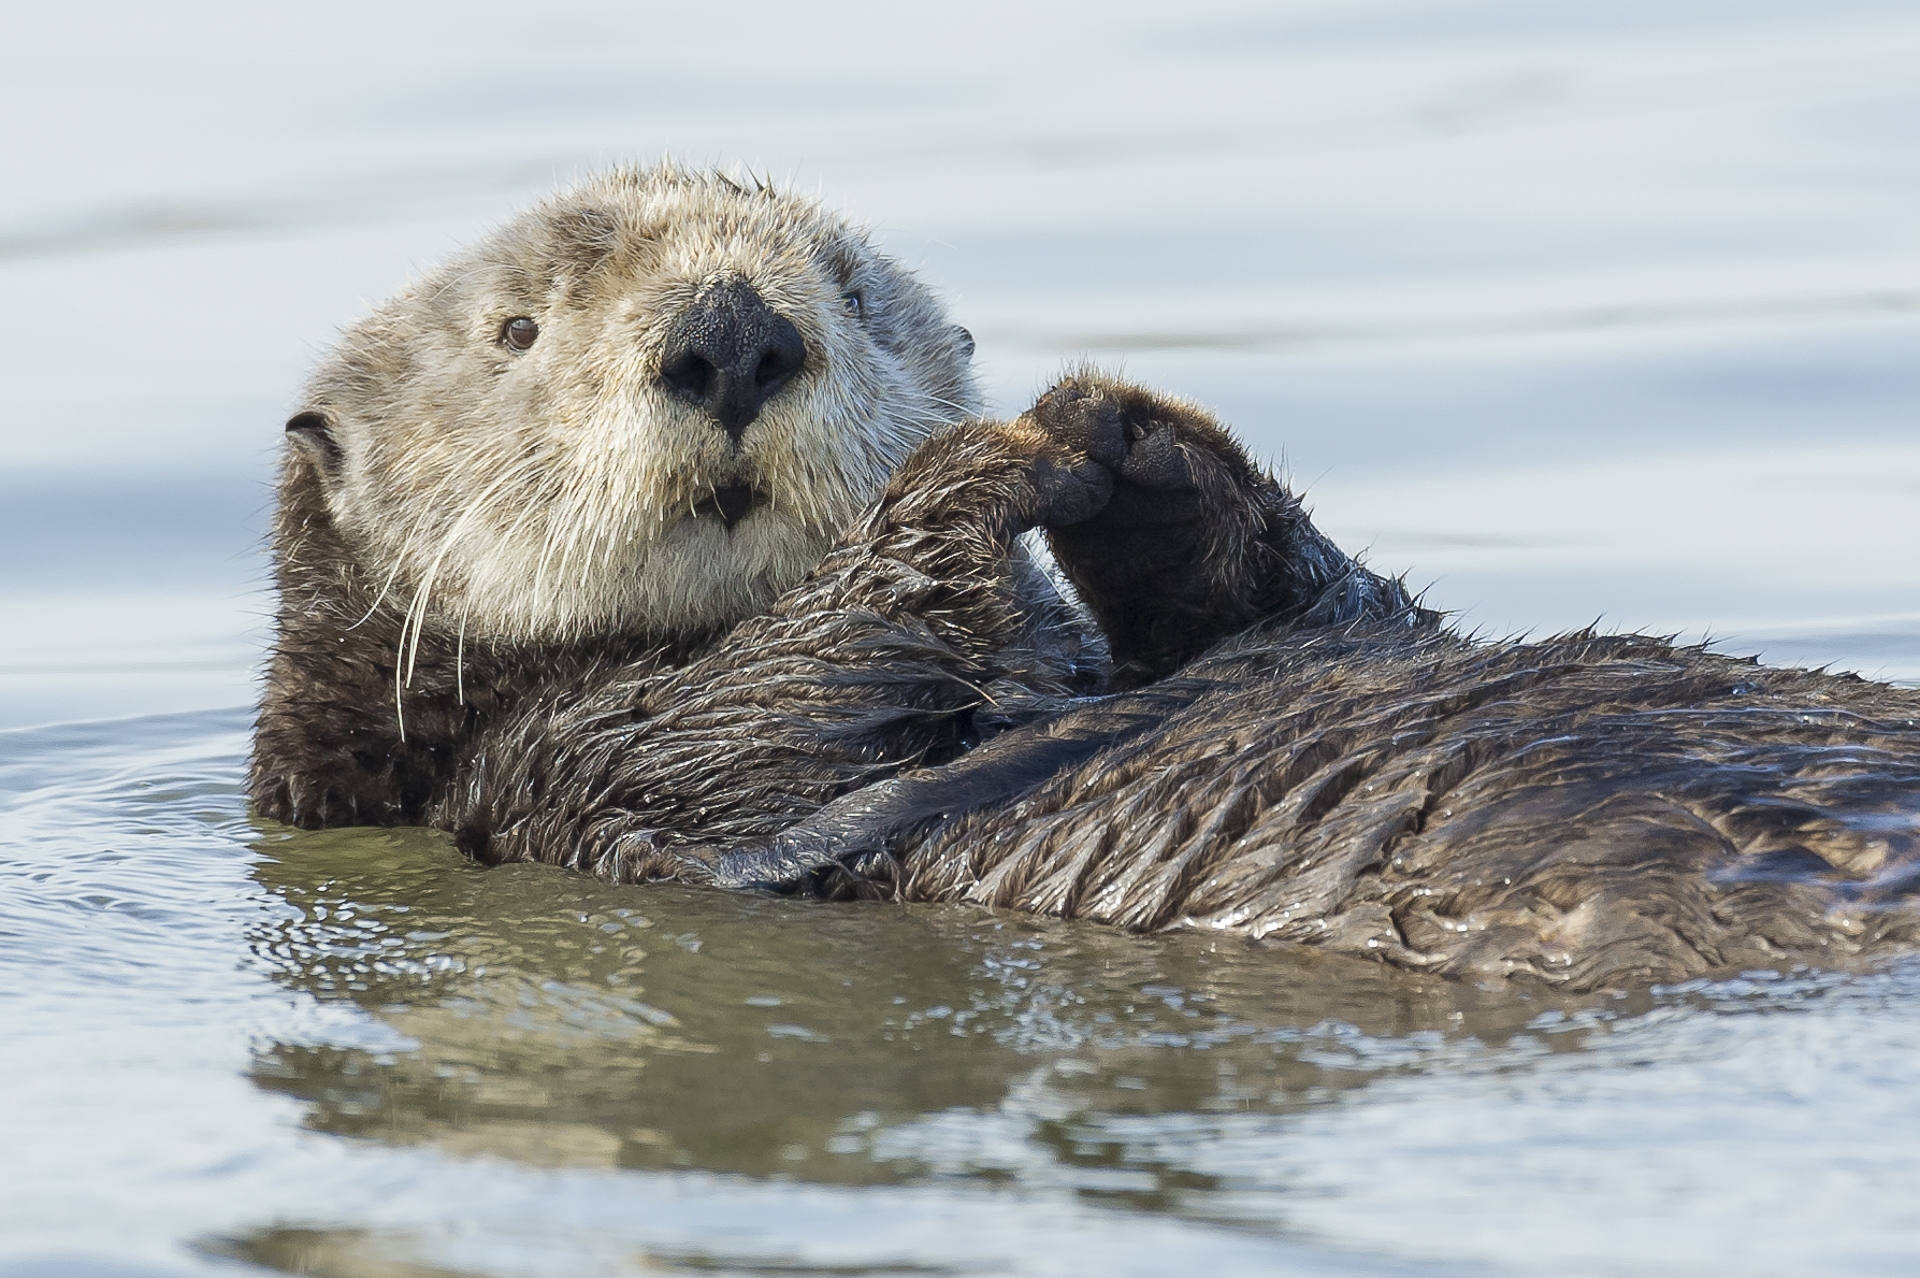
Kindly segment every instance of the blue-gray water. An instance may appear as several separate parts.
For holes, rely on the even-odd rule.
[[[1908,680],[1920,667],[1920,16],[1909,4],[1334,0],[1273,5],[897,6],[7,4],[0,15],[0,775],[0,1275],[126,1276],[267,1269],[329,1275],[726,1273],[1905,1274],[1920,1269],[1920,965],[1854,977],[1798,973],[1596,1000],[1423,981],[1364,965],[966,912],[802,905],[686,891],[607,888],[553,871],[477,871],[417,831],[296,835],[250,823],[238,788],[264,613],[258,544],[279,425],[314,354],[371,301],[534,194],[596,163],[659,156],[751,165],[855,212],[951,299],[998,408],[1015,410],[1068,361],[1089,356],[1214,406],[1310,491],[1322,525],[1491,634],[1601,624],[1716,636],[1728,648]]]

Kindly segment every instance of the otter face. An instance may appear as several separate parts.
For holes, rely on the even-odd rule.
[[[667,167],[610,172],[544,202],[389,300],[349,332],[312,381],[303,410],[287,424],[296,464],[320,483],[334,521],[374,583],[419,626],[508,643],[548,643],[626,632],[672,637],[727,624],[760,610],[814,566],[920,438],[979,408],[968,365],[973,343],[913,276],[875,251],[859,228],[793,195]]]

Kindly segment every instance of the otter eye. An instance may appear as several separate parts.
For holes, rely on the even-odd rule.
[[[517,351],[525,351],[533,345],[539,333],[537,322],[525,316],[510,319],[504,325],[501,334],[501,340],[510,348]]]
[[[862,313],[864,306],[864,300],[862,294],[858,291],[850,291],[842,295],[843,306],[850,315],[858,316]]]

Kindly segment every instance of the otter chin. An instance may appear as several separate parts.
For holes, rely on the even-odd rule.
[[[719,627],[764,608],[778,593],[793,584],[824,555],[831,541],[800,519],[780,511],[770,493],[743,483],[712,489],[664,524],[638,571],[645,579],[627,586],[639,597],[633,612],[651,616],[671,616],[684,631]]]
[[[730,532],[757,509],[771,504],[771,498],[768,493],[747,483],[734,483],[712,491],[709,496],[696,504],[694,514],[702,519],[717,520]]]

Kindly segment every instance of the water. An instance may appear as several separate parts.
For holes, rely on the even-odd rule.
[[[1329,4],[798,10],[544,6],[9,5],[0,24],[0,710],[0,1275],[171,1275],[256,1269],[334,1275],[721,1273],[1906,1274],[1918,1267],[1920,964],[1860,976],[1765,972],[1718,984],[1588,999],[1432,982],[1363,965],[963,911],[811,906],[690,891],[614,889],[548,870],[477,871],[423,832],[290,833],[250,822],[238,789],[265,604],[258,546],[279,424],[313,355],[372,299],[550,184],[599,161],[659,155],[750,163],[868,218],[974,330],[990,396],[1009,411],[1083,354],[1214,405],[1310,492],[1324,527],[1491,634],[1601,624],[1704,635],[1772,659],[1920,679],[1920,237],[1920,17],[1898,3]]]

